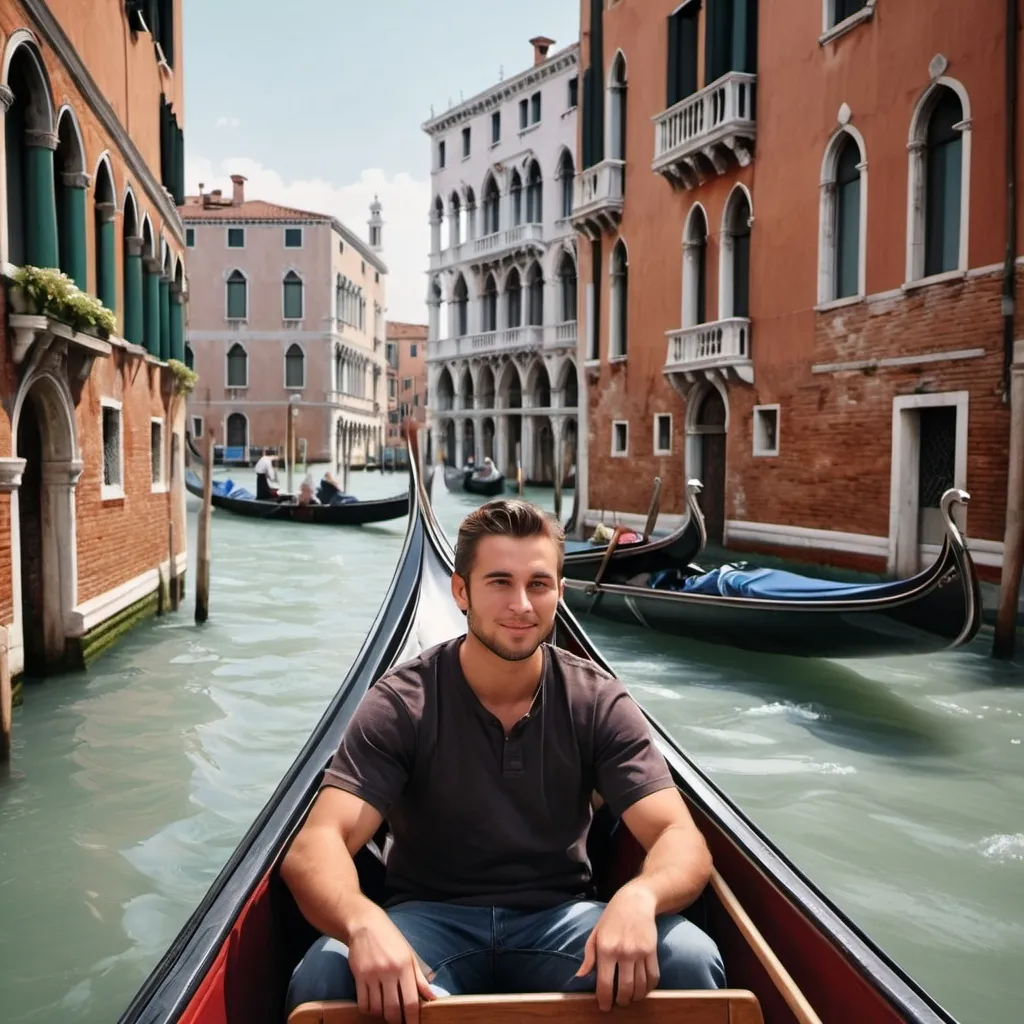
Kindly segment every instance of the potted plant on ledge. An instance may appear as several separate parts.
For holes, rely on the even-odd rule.
[[[39,268],[28,264],[16,269],[12,277],[13,284],[8,291],[12,311],[17,314],[42,315],[65,324],[76,332],[90,334],[106,341],[116,329],[116,318],[113,312],[105,307],[97,298],[80,290],[68,276],[56,268]]]

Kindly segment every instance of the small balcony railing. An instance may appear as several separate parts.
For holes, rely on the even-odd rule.
[[[572,221],[579,230],[591,237],[595,237],[605,230],[614,231],[621,219],[624,203],[624,180],[625,164],[623,160],[607,159],[577,174],[574,179]]]
[[[669,375],[681,375],[691,381],[709,369],[730,373],[747,383],[753,383],[753,365],[751,355],[751,322],[748,318],[735,317],[667,332],[668,345],[664,374]]]

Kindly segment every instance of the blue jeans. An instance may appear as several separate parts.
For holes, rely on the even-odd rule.
[[[582,978],[573,977],[582,963],[585,944],[606,904],[594,901],[570,901],[548,910],[530,911],[412,901],[393,906],[387,914],[433,973],[431,987],[437,995],[455,995],[563,991],[590,992],[596,989],[596,971]],[[657,918],[660,989],[713,989],[725,987],[725,973],[718,947],[707,934],[681,915],[667,914]],[[293,973],[287,996],[287,1013],[306,1001],[357,999],[346,944],[323,936],[313,944]]]

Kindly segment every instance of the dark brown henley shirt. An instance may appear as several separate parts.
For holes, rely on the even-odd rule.
[[[648,723],[623,683],[587,660],[545,643],[541,690],[531,710],[506,736],[501,722],[482,705],[464,677],[458,655],[462,636],[434,647],[389,672],[370,688],[350,720],[321,785],[339,787],[367,801],[387,819],[394,841],[387,862],[388,905],[410,900],[538,909],[593,895],[585,841],[592,817],[591,794],[596,790],[617,817],[643,796],[674,785],[668,766],[652,740]]]

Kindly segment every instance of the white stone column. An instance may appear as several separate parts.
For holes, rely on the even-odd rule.
[[[42,466],[42,506],[44,621],[44,643],[47,662],[59,663],[64,659],[67,634],[67,623],[77,604],[77,552],[75,488],[85,466],[81,460],[74,459],[63,461],[45,461]]]
[[[460,469],[463,468],[463,461],[464,430],[465,422],[464,417],[459,416],[454,419],[455,427],[455,451],[453,455],[455,467]]]

